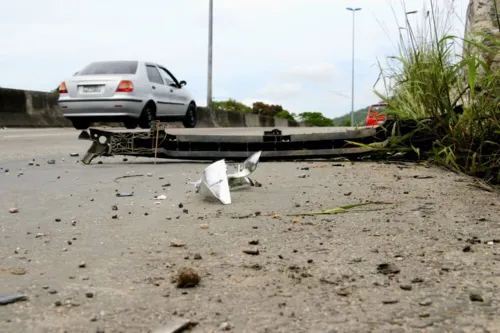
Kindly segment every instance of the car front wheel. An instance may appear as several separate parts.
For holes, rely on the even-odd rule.
[[[193,128],[195,127],[197,122],[196,111],[196,106],[192,104],[190,104],[187,111],[183,121],[183,126],[186,128]]]

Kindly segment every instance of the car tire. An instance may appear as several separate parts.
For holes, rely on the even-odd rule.
[[[74,128],[78,130],[84,130],[89,128],[90,126],[90,121],[82,119],[73,119],[72,122]]]
[[[193,128],[195,127],[197,122],[196,107],[194,104],[190,104],[187,111],[183,121],[183,126],[186,128]]]
[[[155,120],[155,116],[153,107],[149,104],[144,107],[139,120],[139,127],[143,129],[150,129],[153,121]]]
[[[135,129],[137,127],[138,123],[136,120],[125,120],[124,123],[124,127],[127,129]]]

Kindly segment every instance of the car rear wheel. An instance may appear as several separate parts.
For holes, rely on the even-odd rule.
[[[138,124],[136,120],[125,120],[124,123],[125,128],[130,129],[134,129],[136,128]]]
[[[73,119],[72,122],[74,128],[79,130],[83,130],[88,129],[90,125],[90,121],[82,119]]]
[[[139,121],[139,127],[143,129],[150,129],[151,127],[152,122],[155,117],[153,108],[150,104],[145,106],[141,114]]]
[[[190,104],[186,113],[185,117],[183,121],[183,126],[186,128],[193,128],[195,127],[197,122],[196,111],[196,107],[194,104]]]

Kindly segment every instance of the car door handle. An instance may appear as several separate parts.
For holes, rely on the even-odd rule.
[[[175,90],[171,89],[170,88],[170,92],[173,92]]]
[[[156,87],[154,86],[152,86],[152,89],[156,89]]]

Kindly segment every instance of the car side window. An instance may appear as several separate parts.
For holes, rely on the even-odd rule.
[[[159,68],[159,69],[163,78],[167,85],[178,85],[175,82],[174,78],[164,69],[160,67]]]
[[[159,84],[163,84],[163,82],[161,76],[161,75],[158,70],[155,66],[147,65],[147,74],[150,82]]]

